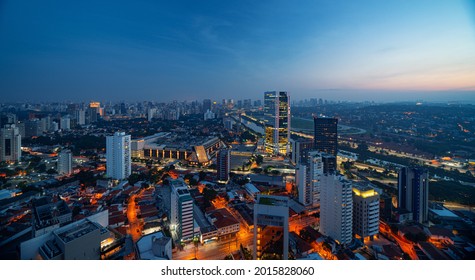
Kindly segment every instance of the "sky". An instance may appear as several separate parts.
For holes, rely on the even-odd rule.
[[[0,0],[0,102],[47,101],[151,101],[192,100],[232,98],[236,100],[247,98],[262,99],[264,91],[275,90],[288,91],[293,100],[312,98],[347,101],[400,101],[404,100],[451,101],[475,101],[475,0],[420,0],[350,1],[326,0],[272,1],[266,0],[214,1],[157,1],[129,0],[99,1],[95,0],[67,1],[62,0],[50,1]]]

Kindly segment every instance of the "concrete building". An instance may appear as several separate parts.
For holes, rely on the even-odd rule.
[[[296,181],[299,192],[299,202],[305,206],[313,207],[317,207],[320,205],[321,177],[325,174],[333,173],[334,170],[331,168],[332,162],[328,163],[323,160],[329,155],[324,153],[313,150],[308,150],[304,161],[302,161],[307,163],[304,165],[301,164],[296,172]]]
[[[180,179],[175,180],[170,180],[171,191],[170,202],[170,218],[171,230],[175,232],[177,240],[188,240],[194,238],[194,217],[193,200],[190,194],[188,187],[184,181]]]
[[[265,259],[275,254],[281,256],[282,259],[287,260],[288,258],[289,244],[289,202],[288,197],[263,195],[258,195],[257,198],[256,204],[254,204],[254,246],[253,255],[254,259]]]
[[[3,161],[17,162],[20,161],[21,155],[21,136],[18,128],[13,124],[9,125],[5,125],[0,131],[0,162]]]
[[[131,136],[127,135],[123,132],[117,132],[112,136],[107,136],[106,141],[106,160],[107,176],[114,179],[121,180],[125,179],[129,177],[131,173]]]
[[[157,232],[142,236],[135,245],[135,248],[137,259],[142,260],[172,260],[172,238],[165,236],[161,231]]]
[[[290,151],[290,146],[289,146],[291,122],[290,113],[290,98],[287,92],[281,91],[280,92],[274,91],[265,92],[264,97],[264,111],[265,133],[265,148],[266,152],[272,155],[287,155]]]
[[[223,149],[218,151],[216,159],[217,167],[217,175],[218,181],[227,182],[228,183],[231,164],[231,154],[229,149]]]
[[[360,239],[364,242],[368,238],[373,241],[373,237],[379,233],[380,199],[379,201],[380,195],[376,190],[367,184],[353,184],[353,232],[356,238]]]
[[[58,157],[57,166],[57,170],[58,174],[63,175],[70,175],[72,172],[72,154],[70,150],[66,149],[59,152]]]
[[[307,164],[306,160],[306,153],[309,149],[313,149],[314,144],[312,139],[305,138],[303,139],[290,139],[291,153],[291,159],[292,163],[296,165],[303,164]]]
[[[427,170],[419,168],[414,168],[404,167],[400,169],[398,179],[398,207],[412,213],[412,220],[422,223],[428,222],[429,202],[429,179]]]
[[[352,240],[353,205],[352,190],[352,183],[340,175],[333,175],[329,174],[321,177],[320,213],[320,232],[323,234],[332,238],[341,244],[349,244]]]

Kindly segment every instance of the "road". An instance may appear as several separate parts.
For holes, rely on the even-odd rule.
[[[194,243],[187,244],[182,251],[178,251],[175,253],[173,253],[173,260],[188,260],[195,259],[202,260],[223,260],[225,256],[240,249],[240,244],[242,243],[244,247],[252,248],[253,239],[251,234],[242,239],[238,236],[237,238],[231,238],[227,240],[219,241],[212,242],[207,244],[199,245],[195,248]]]

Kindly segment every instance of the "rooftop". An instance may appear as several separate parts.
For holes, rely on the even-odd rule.
[[[85,221],[74,226],[69,228],[62,232],[57,232],[58,237],[65,243],[67,243],[71,241],[81,237],[94,231],[100,229],[98,225],[88,220],[83,220]]]

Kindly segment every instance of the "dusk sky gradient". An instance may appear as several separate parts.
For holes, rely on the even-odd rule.
[[[47,1],[0,0],[0,102],[21,101],[143,101],[200,100],[207,98],[262,99],[264,90],[287,90],[294,100],[309,98],[360,101],[366,100],[385,101],[415,100],[442,101],[452,100],[475,101],[475,1],[450,0],[380,1],[118,1]]]

